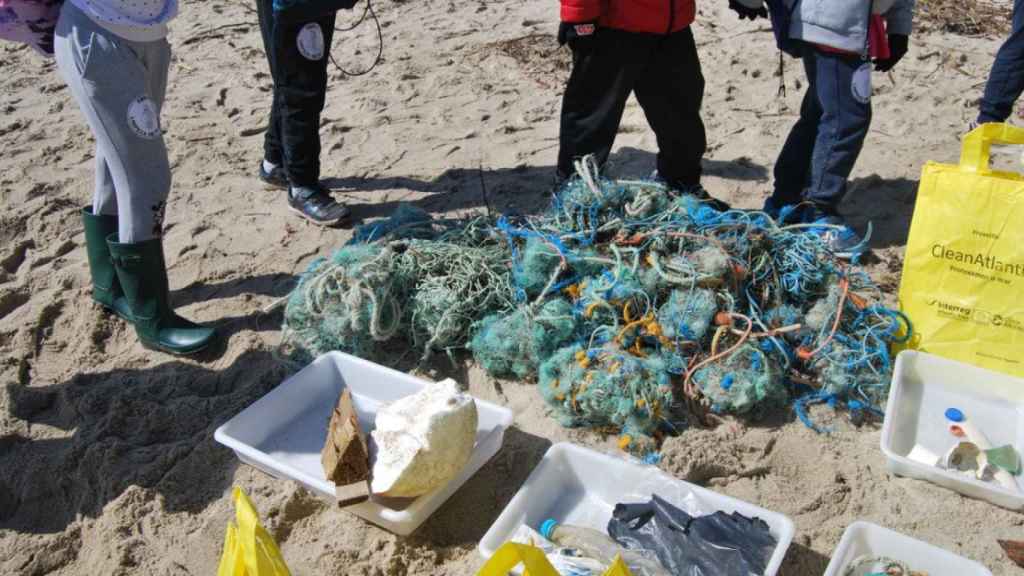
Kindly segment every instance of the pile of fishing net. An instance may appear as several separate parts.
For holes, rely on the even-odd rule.
[[[800,419],[817,430],[806,409],[814,403],[846,408],[856,414],[879,413],[888,391],[892,367],[890,345],[908,338],[911,328],[903,315],[878,304],[882,295],[865,273],[835,257],[808,224],[783,224],[761,212],[715,210],[692,196],[679,195],[658,182],[600,180],[590,162],[578,165],[579,174],[554,196],[551,207],[539,216],[438,222],[423,213],[403,208],[390,219],[362,227],[353,242],[329,260],[313,263],[290,299],[285,316],[286,341],[292,349],[312,356],[333,349],[373,358],[387,341],[414,346],[426,359],[433,351],[469,348],[478,364],[495,377],[535,380],[554,417],[565,426],[596,428],[620,433],[620,445],[636,453],[649,453],[663,436],[723,413],[754,415],[792,403]]]
[[[388,350],[387,343],[402,343],[420,352],[424,361],[436,352],[464,348],[473,321],[495,311],[510,309],[512,291],[506,246],[497,240],[484,218],[460,222],[435,222],[422,210],[404,206],[387,220],[358,228],[351,242],[328,259],[313,260],[288,299],[285,311],[283,346],[292,357],[304,363],[325,352],[339,350],[370,359],[379,358]]]

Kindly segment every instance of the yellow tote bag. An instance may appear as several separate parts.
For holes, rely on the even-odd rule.
[[[1005,124],[985,124],[964,136],[960,165],[949,165],[930,162],[924,167],[909,235],[899,296],[900,307],[913,323],[914,335],[907,346],[993,370],[1024,377],[1024,178],[1020,173],[992,171],[989,164],[991,144],[1024,144],[1024,130]]]
[[[290,573],[273,538],[260,523],[258,515],[252,503],[241,488],[235,487],[232,496],[236,512],[236,522],[228,524],[222,556],[217,576],[290,576]]]
[[[512,569],[520,565],[524,566],[523,576],[559,576],[545,556],[543,551],[536,547],[512,542],[508,542],[501,546],[477,574],[477,576],[507,576]],[[620,557],[616,557],[615,561],[611,567],[605,572],[604,576],[632,576],[625,564]]]

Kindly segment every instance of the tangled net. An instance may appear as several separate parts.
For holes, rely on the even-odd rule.
[[[358,228],[352,242],[336,252],[330,260],[315,260],[301,277],[286,306],[283,339],[284,350],[301,362],[328,351],[339,350],[367,358],[380,358],[385,343],[401,340],[422,351],[421,361],[429,359],[433,353],[464,347],[474,321],[488,314],[510,308],[511,281],[506,248],[490,232],[483,219],[456,222],[423,220],[408,210],[400,210],[389,220]]]
[[[294,351],[312,356],[334,348],[373,358],[385,342],[404,342],[421,350],[423,359],[440,350],[469,349],[478,363],[493,376],[538,380],[540,393],[562,425],[613,430],[622,434],[619,445],[638,453],[649,453],[663,436],[724,413],[753,414],[792,402],[799,419],[818,431],[807,410],[814,403],[847,408],[856,415],[881,412],[892,370],[890,345],[908,338],[912,327],[902,314],[878,305],[881,294],[865,273],[835,257],[807,224],[781,225],[765,213],[734,210],[720,212],[691,196],[677,195],[658,182],[603,180],[590,161],[577,165],[578,176],[555,195],[548,210],[532,218],[438,222],[408,210],[357,231],[356,238],[329,261],[314,262],[291,297],[285,315],[285,340]]]

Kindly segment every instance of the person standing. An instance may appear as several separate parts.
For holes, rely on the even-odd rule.
[[[170,306],[167,273],[162,241],[164,215],[171,184],[171,173],[159,116],[165,99],[171,51],[166,39],[168,22],[178,13],[178,0],[66,0],[61,9],[55,32],[54,50],[59,70],[96,138],[94,203],[82,211],[88,260],[93,284],[93,300],[133,324],[142,345],[173,354],[193,354],[205,348],[215,339],[215,331],[178,316]]]
[[[1024,0],[1015,0],[1012,15],[1012,30],[1010,35],[1000,48],[993,63],[985,89],[976,123],[1004,122],[1011,114],[1014,105],[1024,91]]]
[[[328,226],[337,225],[350,217],[352,211],[332,198],[331,191],[320,183],[320,116],[326,100],[328,57],[334,31],[337,8],[351,8],[356,0],[329,0],[325,2],[306,0],[256,0],[260,28],[274,86],[268,128],[265,134],[263,159],[258,170],[259,179],[271,186],[287,190],[289,207],[293,212],[317,225]],[[291,11],[275,10],[275,3],[279,8],[286,7]],[[328,10],[313,9],[328,4]]]
[[[574,174],[574,161],[592,153],[599,166],[603,166],[608,158],[618,131],[626,102],[631,93],[635,94],[657,139],[657,176],[675,191],[690,194],[713,203],[719,210],[728,208],[724,203],[713,200],[700,184],[702,172],[701,161],[706,149],[705,129],[701,116],[704,81],[691,25],[696,13],[695,0],[561,0],[561,20],[557,38],[561,45],[568,44],[573,54],[572,71],[564,93],[561,113],[560,140],[556,178],[562,183]]]
[[[838,207],[847,192],[848,179],[861,151],[871,123],[872,69],[888,73],[908,52],[914,4],[912,0],[775,0],[789,15],[788,39],[794,43],[803,63],[808,83],[797,123],[793,127],[774,166],[774,192],[765,204],[764,211],[777,217],[785,207],[800,207],[785,212],[813,226],[811,230],[821,235],[836,256],[851,258],[865,251],[867,242],[848,226],[838,212]]]

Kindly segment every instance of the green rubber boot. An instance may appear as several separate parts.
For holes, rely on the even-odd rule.
[[[201,326],[177,315],[170,307],[168,281],[161,239],[157,238],[133,244],[119,244],[117,234],[112,234],[107,241],[119,281],[129,304],[136,333],[144,346],[177,355],[187,355],[197,353],[211,344],[215,338],[215,331],[211,328]]]
[[[108,236],[118,231],[117,217],[105,215],[94,216],[92,207],[86,207],[81,210],[89,266],[92,282],[92,296],[94,301],[123,319],[130,322],[131,318],[130,307],[118,280],[106,240]]]

